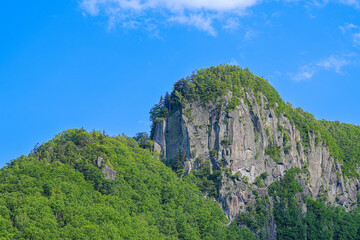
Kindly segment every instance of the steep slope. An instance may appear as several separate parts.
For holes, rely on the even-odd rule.
[[[259,199],[269,198],[269,186],[280,181],[290,169],[300,169],[297,174],[303,190],[295,196],[306,213],[305,201],[309,198],[322,200],[326,203],[336,206],[342,206],[349,210],[356,206],[359,185],[358,176],[359,157],[357,148],[360,138],[359,127],[351,125],[351,132],[344,136],[328,129],[331,123],[317,120],[310,114],[284,103],[277,92],[263,79],[252,75],[249,70],[227,65],[199,70],[191,76],[175,83],[172,93],[167,95],[150,111],[153,122],[152,138],[155,142],[155,149],[162,153],[165,162],[179,173],[186,175],[197,175],[208,165],[211,170],[205,180],[210,180],[214,183],[209,188],[209,183],[202,185],[204,193],[214,196],[221,204],[229,219],[236,220],[251,205],[256,205]],[[267,218],[268,230],[273,239],[276,235],[276,224],[274,224],[274,216],[270,214]],[[344,138],[351,135],[357,142],[350,145],[344,143]],[[270,196],[267,208],[271,210],[275,200]]]
[[[0,239],[227,239],[253,239],[250,231],[246,229],[241,230],[235,225],[226,226],[227,222],[225,215],[214,201],[208,198],[204,198],[193,183],[179,179],[171,170],[158,160],[158,156],[140,148],[134,139],[127,137],[109,137],[95,131],[90,133],[77,129],[71,129],[63,132],[50,141],[39,146],[28,156],[22,156],[0,170]]]

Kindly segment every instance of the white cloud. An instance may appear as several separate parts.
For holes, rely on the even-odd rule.
[[[297,81],[302,81],[311,79],[312,77],[315,73],[315,68],[314,70],[311,66],[305,65],[306,66],[301,67],[299,71],[298,72],[294,74],[295,73],[290,73],[290,76],[292,80]]]
[[[352,7],[356,9],[360,8],[360,1],[358,0],[310,0],[305,3],[307,3],[307,7],[314,6],[320,8],[324,7],[330,2],[338,3]],[[296,2],[300,0],[284,0],[287,1],[292,1]]]
[[[359,28],[358,26],[351,23],[345,23],[344,25],[339,27],[342,31],[344,33],[345,33],[350,30],[354,29],[358,29]]]
[[[308,2],[310,6],[311,6],[311,5],[316,7],[321,8],[327,5],[329,1],[330,0],[311,0]]]
[[[224,30],[236,30],[239,26],[239,17],[247,14],[249,8],[265,1],[261,0],[77,0],[79,3],[84,15],[97,16],[102,16],[108,18],[108,28],[113,28],[117,26],[124,28],[140,28],[149,29],[149,25],[154,25],[158,26],[175,22],[189,26],[193,26],[202,31],[204,31],[213,36],[216,36],[215,22],[219,24]],[[360,9],[360,0],[331,0],[347,5]],[[330,0],[309,0],[313,1],[313,5],[325,6]],[[293,2],[297,3],[302,1],[296,0],[282,0],[285,2]],[[274,13],[273,16],[279,16],[280,13]],[[251,33],[246,36],[251,38]],[[343,28],[344,32],[347,29]]]
[[[233,31],[238,29],[240,25],[239,19],[237,18],[229,18],[226,22],[226,23],[223,27],[223,29],[230,30],[228,31]]]
[[[317,67],[318,66],[324,69],[329,70],[335,71],[336,73],[341,74],[342,72],[342,68],[345,66],[350,64],[350,61],[347,60],[342,57],[332,55],[332,56],[329,57],[322,60],[317,63]]]
[[[360,47],[360,27],[357,25],[350,23],[345,23],[344,25],[339,27],[344,34],[350,34],[352,38],[353,46],[356,47]]]
[[[216,36],[217,34],[215,30],[212,25],[213,19],[212,17],[205,17],[201,14],[192,14],[188,16],[184,15],[177,15],[169,18],[168,21],[171,22],[175,22],[186,25],[194,26],[200,30],[204,31],[208,33],[213,36]]]
[[[108,27],[111,28],[117,26],[134,28],[140,26],[148,26],[148,24],[157,24],[178,23],[195,27],[200,30],[208,33],[213,36],[216,36],[216,31],[213,25],[214,21],[218,21],[222,24],[224,29],[230,30],[234,30],[238,28],[239,22],[236,16],[242,15],[246,9],[257,4],[259,0],[79,0],[84,15],[97,16],[104,16],[108,18]]]
[[[338,74],[343,74],[343,73],[342,69],[346,66],[357,63],[351,59],[355,55],[349,54],[351,55],[332,55],[328,57],[322,59],[318,61],[307,64],[301,67],[297,73],[289,73],[290,78],[295,81],[302,81],[311,79],[313,76],[319,72],[326,70],[327,71],[333,71]]]
[[[298,81],[302,81],[310,79],[314,74],[314,72],[312,71],[304,71],[300,72],[293,76],[293,80]]]
[[[351,6],[355,8],[359,8],[360,6],[360,2],[357,0],[340,0],[339,2],[343,4]]]
[[[258,33],[252,30],[250,30],[246,32],[244,36],[244,39],[248,41],[249,41],[255,38],[258,34]]]
[[[118,8],[123,9],[131,9],[136,11],[140,11],[148,9],[164,8],[173,12],[177,12],[185,10],[201,10],[224,11],[232,11],[241,9],[245,9],[256,4],[258,2],[255,0],[81,0],[81,6],[84,10],[90,14],[94,15],[98,15],[101,9],[105,8],[109,10]]]
[[[231,65],[238,66],[239,66],[239,65],[238,61],[234,58],[232,58],[229,64]]]
[[[355,33],[357,34],[353,34],[353,42],[355,46],[359,47],[360,45],[360,33]]]

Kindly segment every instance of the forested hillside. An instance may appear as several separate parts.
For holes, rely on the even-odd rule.
[[[224,214],[213,199],[203,197],[194,184],[185,179],[181,179],[159,160],[157,154],[140,148],[134,139],[127,137],[109,137],[95,131],[89,133],[83,130],[74,129],[61,132],[52,140],[41,145],[28,156],[22,156],[10,163],[0,171],[0,239],[7,239],[251,239],[252,235],[248,229],[239,230],[239,226],[229,224]],[[117,171],[115,180],[106,179],[107,175],[102,172],[97,163],[99,157],[106,161],[101,164]]]

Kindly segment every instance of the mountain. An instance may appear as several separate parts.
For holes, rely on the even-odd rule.
[[[360,136],[360,126],[317,120],[310,114],[283,101],[273,87],[265,80],[252,74],[249,70],[226,64],[196,71],[190,76],[175,83],[173,91],[151,109],[152,129],[152,138],[155,143],[155,147],[162,155],[163,161],[177,172],[179,176],[189,176],[193,178],[204,194],[215,198],[221,205],[230,220],[248,226],[255,232],[262,233],[267,239],[299,239],[308,235],[305,220],[308,208],[314,203],[324,203],[323,207],[328,206],[341,206],[342,210],[351,211],[357,206],[359,190]],[[286,235],[296,226],[280,226],[284,221],[284,213],[296,210],[299,223],[298,235]],[[252,207],[262,206],[264,210],[260,225],[252,229],[249,217]],[[333,233],[330,226],[323,226],[325,230]],[[292,186],[286,186],[285,180],[290,180]],[[251,220],[256,222],[256,217],[250,216]],[[290,202],[295,206],[290,210]],[[291,195],[285,197],[290,190]]]
[[[360,147],[360,127],[355,125],[316,120],[313,116],[284,102],[274,88],[264,79],[254,76],[249,70],[229,65],[221,65],[194,72],[191,76],[176,82],[171,93],[166,93],[150,111],[152,123],[151,134],[139,133],[133,138],[125,136],[110,137],[98,131],[87,132],[83,129],[71,129],[61,132],[51,140],[35,147],[29,155],[19,157],[0,170],[0,239],[235,239],[360,239],[359,181]]]
[[[212,199],[203,197],[201,193],[191,181],[181,179],[160,161],[157,154],[141,148],[135,140],[129,137],[110,137],[96,131],[89,133],[82,129],[71,129],[58,134],[54,139],[39,146],[28,156],[22,156],[11,162],[0,171],[0,239],[7,239],[244,239],[254,238],[249,229],[240,229],[234,224],[230,226],[224,214]]]

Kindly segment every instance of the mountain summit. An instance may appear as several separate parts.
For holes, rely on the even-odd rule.
[[[219,202],[231,221],[242,218],[249,212],[249,208],[263,204],[268,212],[263,225],[268,233],[267,237],[275,239],[278,214],[283,214],[276,206],[287,208],[285,202],[289,200],[281,197],[279,192],[283,181],[291,176],[299,184],[298,188],[288,189],[293,192],[291,197],[298,206],[302,215],[306,213],[307,199],[318,200],[330,205],[340,206],[349,211],[357,205],[359,188],[360,130],[358,126],[336,122],[320,121],[300,108],[294,109],[290,103],[285,104],[273,87],[264,79],[253,75],[250,70],[228,65],[221,65],[196,71],[190,76],[175,83],[171,94],[166,94],[151,111],[152,129],[152,138],[155,143],[155,147],[162,155],[164,162],[175,170],[179,176],[195,176],[198,185],[205,195],[210,195]]]

